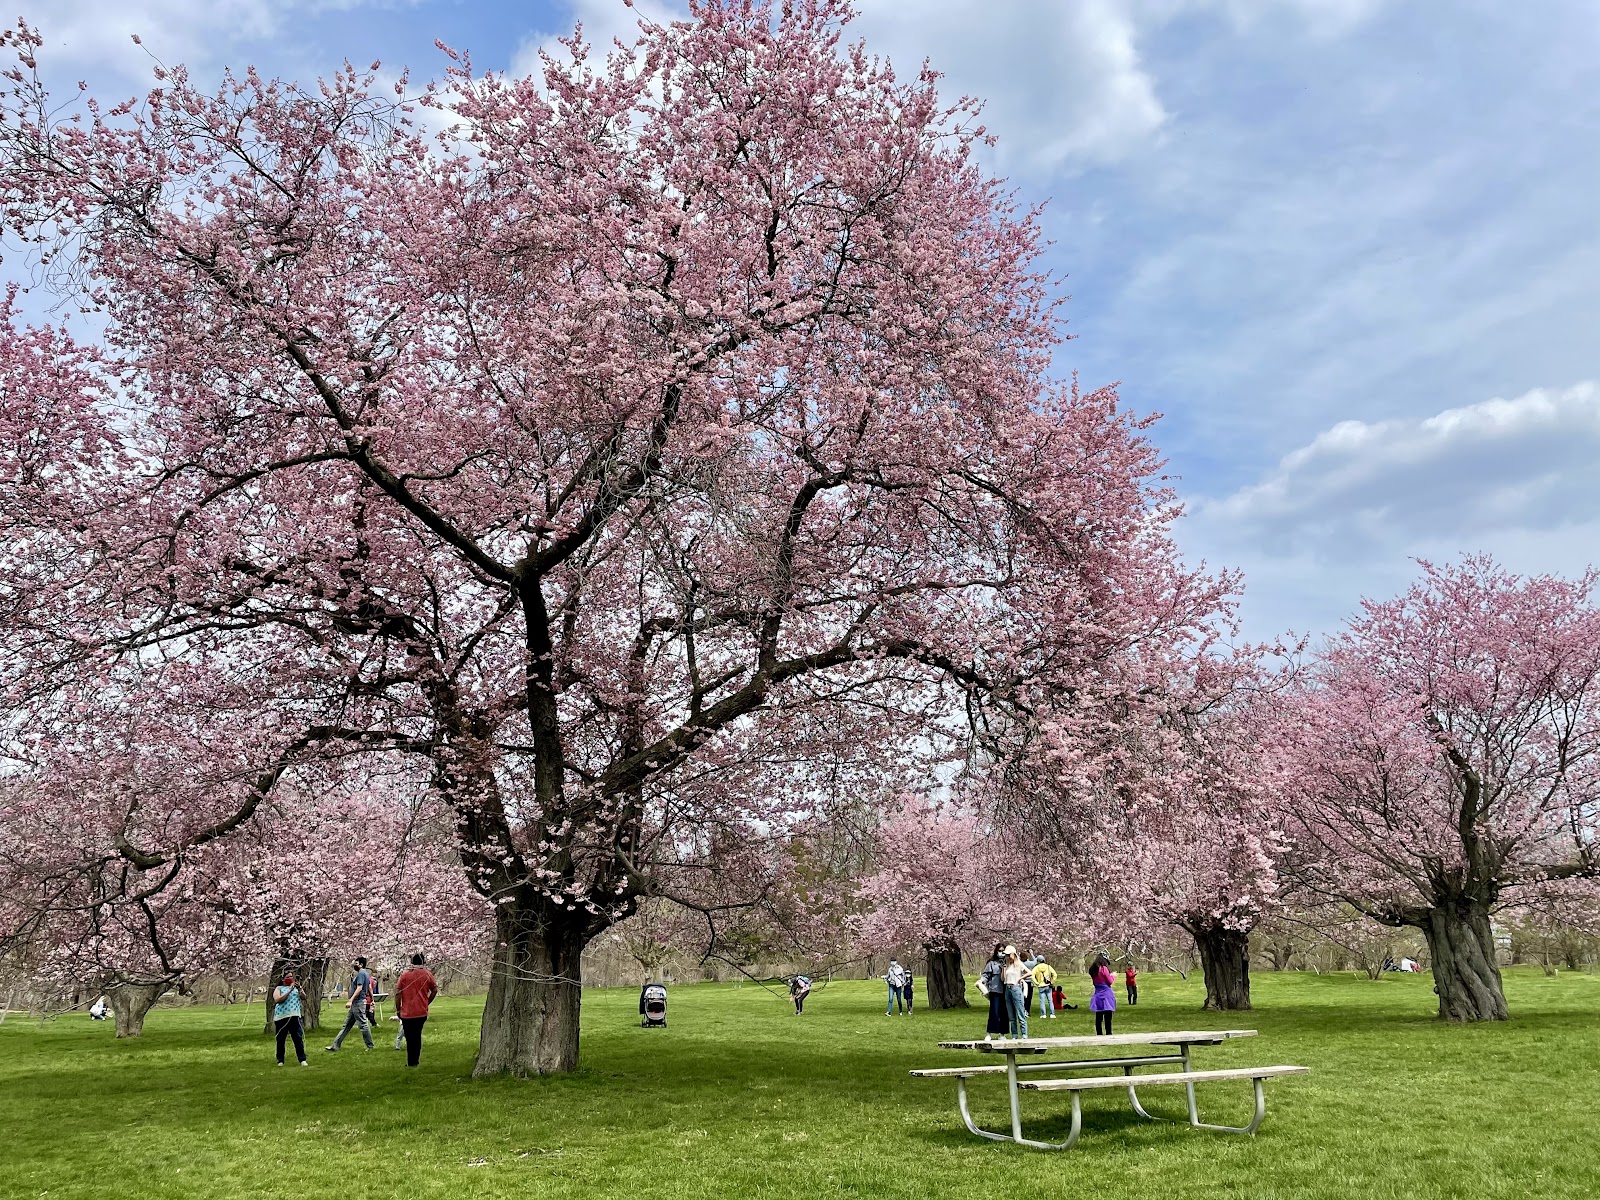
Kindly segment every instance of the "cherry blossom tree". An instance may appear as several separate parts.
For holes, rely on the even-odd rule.
[[[162,871],[159,887],[146,884],[138,872],[112,855],[92,855],[86,845],[105,834],[90,807],[40,801],[25,783],[8,790],[0,804],[0,955],[25,952],[30,975],[66,994],[87,989],[105,994],[114,1013],[116,1037],[140,1037],[147,1013],[162,996],[203,971],[237,969],[249,951],[250,931],[229,902],[221,851],[214,847],[198,852],[174,870]]]
[[[351,68],[311,89],[235,74],[211,94],[170,68],[143,102],[63,112],[36,79],[37,36],[23,27],[6,36],[18,57],[0,113],[0,203],[11,235],[32,241],[58,292],[104,326],[93,346],[12,320],[3,371],[7,526],[3,695],[17,719],[70,693],[113,707],[180,674],[195,723],[234,713],[244,733],[224,757],[230,786],[176,806],[161,843],[111,840],[124,863],[158,871],[229,837],[313,760],[331,754],[407,757],[452,819],[463,876],[494,906],[496,947],[476,1072],[569,1072],[578,1061],[579,955],[590,938],[652,896],[708,912],[749,898],[750,869],[858,796],[890,794],[960,751],[962,731],[1029,723],[1064,698],[1137,692],[1218,608],[1228,584],[1183,569],[1166,535],[1173,511],[1156,452],[1111,392],[1053,385],[1047,368],[1059,335],[1036,224],[972,159],[983,132],[970,105],[941,106],[931,70],[906,79],[842,39],[847,4],[694,2],[688,21],[649,26],[602,61],[576,38],[532,80],[475,72],[464,55],[413,104]],[[186,735],[182,752],[215,758],[214,742]]]
[[[280,797],[238,837],[228,886],[232,905],[246,921],[257,957],[270,961],[266,1029],[272,1030],[270,991],[291,970],[305,988],[307,1029],[317,1029],[327,970],[334,963],[367,956],[375,969],[385,964],[403,965],[413,951],[424,950],[434,963],[468,959],[487,946],[494,919],[489,907],[468,885],[457,864],[448,820],[429,810],[428,798],[409,803],[367,786],[295,801]]]
[[[1264,718],[1287,677],[1271,667],[1285,646],[1221,647],[1222,624],[1188,644],[1142,647],[1131,701],[1120,696],[1082,697],[1066,712],[1049,714],[1000,795],[996,817],[1023,846],[1059,919],[1084,932],[1088,940],[1105,945],[1159,944],[1173,926],[1193,938],[1205,976],[1207,1009],[1249,1009],[1249,932],[1276,904],[1282,837],[1275,801],[1259,768]]]
[[[1592,888],[1600,862],[1600,612],[1594,604],[1595,573],[1570,581],[1548,576],[1516,577],[1481,557],[1443,568],[1423,563],[1423,577],[1396,600],[1364,603],[1362,615],[1328,645],[1309,680],[1285,709],[1276,740],[1277,786],[1285,796],[1297,882],[1320,895],[1344,900],[1378,922],[1421,929],[1427,941],[1442,1018],[1459,1021],[1502,1020],[1508,1016],[1490,918],[1520,895],[1556,884]]]
[[[0,802],[0,951],[26,946],[36,975],[65,987],[94,987],[106,992],[117,1017],[117,1036],[138,1036],[148,1010],[169,990],[182,989],[201,975],[253,976],[269,961],[276,979],[291,966],[310,984],[308,1017],[315,1022],[326,961],[334,954],[398,955],[422,946],[442,957],[465,957],[487,939],[493,916],[460,875],[448,822],[441,838],[434,815],[326,775],[327,791],[315,799],[278,796],[227,837],[192,846],[152,866],[142,868],[117,851],[118,840],[159,844],[162,812],[194,810],[178,790],[185,778],[142,746],[119,759],[127,770],[116,793],[109,795],[97,761],[73,756],[56,760],[93,769],[15,778]]]
[[[975,939],[1008,938],[1023,943],[1059,944],[1065,932],[1057,922],[1058,901],[1029,889],[1034,864],[971,813],[944,812],[923,803],[908,803],[879,828],[875,841],[875,866],[856,887],[854,931],[861,944],[877,950],[917,945],[926,953],[926,989],[929,1008],[967,1007],[961,948]]]

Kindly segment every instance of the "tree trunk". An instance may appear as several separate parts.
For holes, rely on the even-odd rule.
[[[302,1014],[302,1026],[306,1033],[320,1029],[320,1009],[324,994],[329,960],[325,958],[289,959],[280,957],[274,960],[269,976],[265,1001],[265,1033],[272,1036],[275,1032],[273,992],[282,981],[285,973],[292,972],[303,989]]]
[[[565,922],[547,910],[530,911],[514,902],[497,907],[495,948],[474,1076],[509,1074],[519,1077],[573,1072],[578,1066],[581,992],[580,957],[586,938],[579,926]]]
[[[112,984],[106,991],[115,1018],[115,1037],[120,1038],[132,1038],[141,1036],[146,1015],[160,997],[170,989],[171,982],[149,983],[124,983]]]
[[[1428,943],[1441,1019],[1455,1021],[1507,1020],[1508,1016],[1501,975],[1495,962],[1495,944],[1487,905],[1464,900],[1457,905],[1430,908],[1421,927]]]
[[[1244,932],[1214,925],[1192,929],[1202,968],[1206,990],[1205,1009],[1224,1011],[1251,1010],[1249,974],[1248,935]]]
[[[965,983],[961,968],[961,952],[958,946],[942,946],[930,944],[924,947],[926,954],[925,982],[928,1008],[934,1009],[969,1008],[965,993]]]
[[[1582,951],[1576,942],[1570,939],[1565,939],[1563,943],[1563,958],[1568,970],[1575,972],[1582,969]]]

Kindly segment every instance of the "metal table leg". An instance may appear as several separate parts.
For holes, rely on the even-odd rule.
[[[1191,1125],[1199,1127],[1194,1083],[1188,1081],[1185,1085],[1189,1118]],[[1192,1070],[1191,1059],[1191,1048],[1187,1043],[1180,1047],[1183,1060],[1183,1072],[1187,1073]]]
[[[1253,1135],[1262,1123],[1265,1113],[1265,1104],[1264,1081],[1260,1077],[1252,1080],[1254,1089],[1254,1117],[1248,1125],[1241,1127],[1235,1127],[1202,1123],[1195,1119],[1191,1123],[1198,1128]]]
[[[1137,1115],[1148,1120],[1163,1120],[1148,1113],[1143,1107],[1138,1098],[1135,1087],[1132,1082],[1133,1077],[1133,1066],[1124,1066],[1125,1075],[1131,1080],[1127,1090],[1131,1106]]]
[[[1013,1140],[1020,1143],[1024,1141],[1021,1132],[1020,1111],[1017,1081],[1017,1070],[1016,1055],[1014,1051],[1007,1051],[1007,1077]]]
[[[963,1120],[969,1132],[987,1139],[999,1141],[1015,1140],[1004,1134],[993,1133],[978,1127],[971,1116],[969,1109],[965,1078],[957,1077],[958,1093],[958,1106]]]

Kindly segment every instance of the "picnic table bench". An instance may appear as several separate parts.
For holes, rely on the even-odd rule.
[[[1005,1055],[1006,1063],[911,1071],[918,1078],[954,1078],[957,1084],[958,1108],[967,1129],[979,1137],[1047,1149],[1067,1149],[1076,1143],[1081,1131],[1081,1092],[1112,1087],[1125,1089],[1134,1112],[1145,1119],[1159,1120],[1142,1107],[1136,1088],[1183,1084],[1187,1095],[1189,1123],[1194,1127],[1253,1135],[1265,1115],[1264,1080],[1287,1075],[1308,1073],[1308,1068],[1285,1065],[1194,1071],[1191,1060],[1192,1046],[1218,1045],[1231,1039],[1256,1036],[1255,1030],[1188,1030],[1113,1035],[942,1042],[940,1048]],[[1194,1086],[1197,1082],[1251,1079],[1255,1098],[1255,1115],[1249,1125],[1237,1127],[1202,1123],[1198,1117]],[[1072,1124],[1067,1140],[1057,1144],[1023,1138],[1018,1090],[1069,1092],[1072,1106]],[[966,1081],[972,1077],[1005,1074],[1010,1105],[1011,1131],[1009,1135],[980,1128],[972,1118],[968,1104]],[[1163,1048],[1166,1052],[1045,1062],[1018,1062],[1018,1056],[1088,1049],[1139,1047]],[[1018,1081],[1019,1072],[1097,1070],[1110,1067],[1122,1068],[1122,1075]],[[1181,1071],[1134,1076],[1135,1068],[1181,1064]]]

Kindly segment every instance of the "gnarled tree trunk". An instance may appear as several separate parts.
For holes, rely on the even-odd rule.
[[[115,1037],[120,1038],[132,1038],[141,1036],[144,1021],[148,1012],[160,997],[172,987],[171,980],[154,983],[119,982],[111,985],[105,990],[115,1018]]]
[[[273,992],[282,981],[285,973],[293,972],[304,993],[302,1008],[302,1028],[308,1032],[320,1029],[320,1009],[324,994],[328,964],[328,958],[289,959],[280,957],[274,960],[269,976],[265,1004],[265,1033],[271,1035],[275,1033]]]
[[[926,954],[926,970],[925,975],[928,1006],[932,1009],[969,1008],[965,993],[965,983],[961,968],[961,952],[959,947],[951,943],[931,943],[924,946]]]
[[[1201,961],[1206,991],[1204,1009],[1224,1011],[1251,1010],[1249,971],[1248,936],[1245,932],[1211,924],[1190,927]]]
[[[1464,1022],[1507,1019],[1509,1015],[1495,953],[1495,944],[1487,904],[1466,900],[1429,909],[1421,926],[1428,944],[1441,1019]]]
[[[533,909],[514,901],[497,907],[496,940],[489,990],[481,1026],[480,1047],[473,1074],[483,1076],[509,1073],[517,1077],[572,1072],[578,1067],[581,990],[580,956],[588,937],[583,926],[544,907]]]

